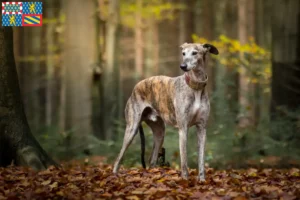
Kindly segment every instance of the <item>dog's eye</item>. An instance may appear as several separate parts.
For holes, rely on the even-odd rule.
[[[185,56],[185,53],[183,51],[182,55]]]
[[[192,55],[197,55],[198,52],[194,51],[193,50]]]

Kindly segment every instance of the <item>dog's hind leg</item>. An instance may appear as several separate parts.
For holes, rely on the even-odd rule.
[[[119,168],[120,163],[124,155],[124,154],[128,147],[131,143],[134,137],[137,133],[138,128],[140,121],[134,121],[133,124],[129,124],[126,126],[126,130],[125,133],[122,147],[120,152],[114,164],[113,171],[113,173],[117,173],[117,172]]]
[[[153,148],[150,159],[150,168],[153,167],[155,167],[157,163],[158,155],[164,141],[165,129],[165,125],[163,121],[159,116],[157,119],[157,121],[147,120],[145,121],[147,124],[151,129],[153,133],[154,142],[153,143]]]

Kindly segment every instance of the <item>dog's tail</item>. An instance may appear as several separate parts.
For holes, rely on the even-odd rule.
[[[145,156],[145,137],[142,125],[140,123],[139,128],[139,130],[141,142],[141,160],[143,168],[146,169]]]

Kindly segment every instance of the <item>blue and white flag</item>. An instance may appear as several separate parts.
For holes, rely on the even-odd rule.
[[[42,24],[42,15],[43,13],[42,2],[2,2],[2,26],[41,26]]]

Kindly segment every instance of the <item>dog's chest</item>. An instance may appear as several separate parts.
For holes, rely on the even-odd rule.
[[[193,124],[201,122],[207,118],[208,118],[209,112],[209,103],[206,94],[202,93],[202,91],[198,91],[194,93],[194,101],[192,106],[191,107],[190,114],[191,124]]]

